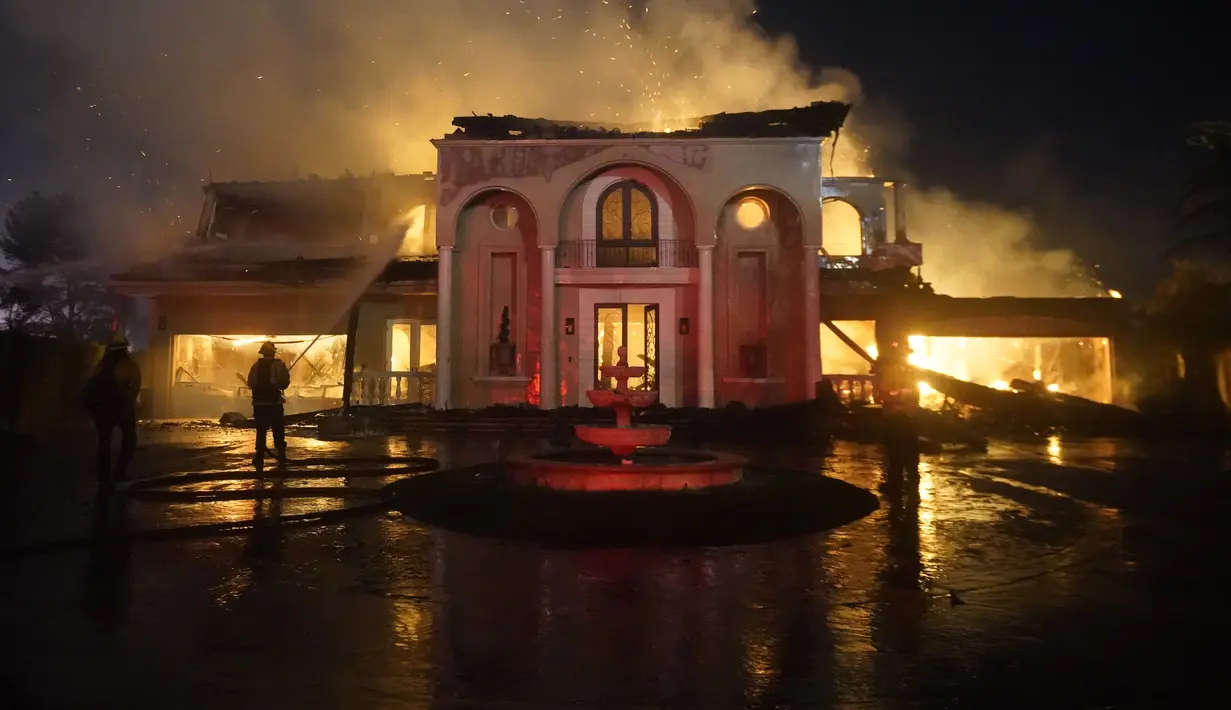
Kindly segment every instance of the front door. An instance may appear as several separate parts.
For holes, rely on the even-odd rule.
[[[618,347],[627,347],[627,365],[637,367],[643,366],[647,368],[645,376],[628,380],[629,389],[657,391],[659,378],[658,304],[598,304],[596,308],[595,323],[596,345],[595,350],[594,375],[596,387],[608,389],[615,387],[614,379],[602,377],[601,367],[618,364]]]

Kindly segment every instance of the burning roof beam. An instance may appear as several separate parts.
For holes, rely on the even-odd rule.
[[[559,140],[669,137],[673,139],[684,138],[828,137],[841,128],[851,108],[850,104],[835,102],[815,102],[807,107],[739,113],[724,113],[669,122],[673,125],[684,125],[696,127],[671,131],[656,130],[646,125],[607,125],[514,116],[462,116],[454,118],[453,123],[459,130],[445,138],[456,140],[519,140],[536,139]]]

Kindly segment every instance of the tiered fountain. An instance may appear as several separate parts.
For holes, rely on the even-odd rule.
[[[632,410],[651,406],[659,400],[656,392],[629,390],[627,380],[646,376],[646,368],[628,366],[626,348],[620,346],[618,365],[601,367],[602,377],[616,380],[614,390],[587,390],[587,397],[595,407],[613,409],[616,418],[615,426],[579,425],[575,427],[577,439],[599,448],[542,452],[511,460],[514,483],[566,490],[604,491],[653,490],[664,491],[698,489],[735,483],[742,479],[743,458],[728,454],[658,448],[664,446],[670,439],[672,427],[664,425],[633,425]]]

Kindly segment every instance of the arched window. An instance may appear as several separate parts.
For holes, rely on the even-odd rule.
[[[624,180],[612,184],[600,195],[597,213],[597,253],[599,266],[657,266],[658,216],[657,203],[652,192],[643,185],[631,180]]]
[[[832,258],[861,256],[864,252],[862,218],[858,210],[851,203],[839,198],[825,198],[822,204],[822,246],[827,256]]]

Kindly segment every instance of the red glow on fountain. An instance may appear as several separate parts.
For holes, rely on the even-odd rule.
[[[671,426],[633,426],[630,421],[633,408],[646,408],[658,402],[658,393],[651,391],[645,392],[629,391],[627,384],[628,379],[642,377],[646,374],[647,368],[627,366],[627,349],[622,345],[617,351],[618,364],[600,367],[601,376],[615,380],[616,384],[613,390],[590,390],[586,392],[588,398],[595,407],[613,409],[616,419],[616,427],[579,425],[575,429],[577,438],[584,442],[609,449],[614,454],[624,459],[624,463],[632,463],[628,459],[638,448],[646,446],[663,446],[670,438]]]
[[[617,380],[613,390],[587,390],[587,397],[595,407],[612,409],[616,419],[615,425],[578,425],[574,427],[577,438],[601,449],[549,451],[511,459],[512,476],[514,483],[566,490],[591,491],[677,491],[732,484],[741,480],[745,459],[731,454],[654,448],[667,444],[671,435],[671,427],[666,425],[634,425],[631,420],[632,410],[651,406],[659,401],[657,392],[629,390],[627,383],[630,378],[644,377],[647,368],[628,366],[626,359],[626,348],[620,346],[618,365],[601,367],[601,376]]]

